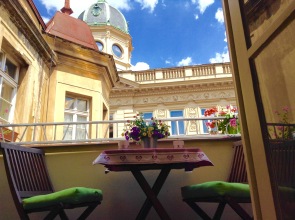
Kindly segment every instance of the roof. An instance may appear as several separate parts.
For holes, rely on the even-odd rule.
[[[68,13],[64,13],[57,11],[53,18],[47,23],[47,27],[45,31],[47,33],[61,38],[81,45],[90,48],[97,50],[98,50],[98,48],[94,39],[91,31],[88,25],[84,22],[80,20],[70,16]]]

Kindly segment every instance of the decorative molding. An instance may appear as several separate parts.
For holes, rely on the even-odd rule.
[[[195,101],[199,102],[211,100],[230,99],[235,99],[235,93],[233,89],[229,90],[216,91],[204,92],[192,93],[186,92],[185,94],[177,95],[170,94],[168,93],[155,96],[151,96],[150,94],[140,97],[131,95],[127,97],[111,97],[110,100],[110,104],[113,108],[113,106],[128,105],[153,105],[164,104],[169,104],[173,103],[174,104]]]

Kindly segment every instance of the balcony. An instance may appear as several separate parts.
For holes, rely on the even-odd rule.
[[[97,188],[103,190],[104,198],[102,203],[91,215],[88,219],[134,219],[141,207],[146,197],[130,172],[110,172],[106,174],[104,166],[100,165],[92,165],[93,160],[104,150],[118,148],[118,141],[123,140],[123,138],[116,135],[121,132],[113,132],[114,137],[110,138],[104,137],[100,138],[94,134],[99,133],[95,128],[105,128],[104,131],[109,131],[109,126],[104,127],[101,122],[88,122],[87,126],[93,127],[87,133],[92,135],[93,139],[81,140],[63,140],[58,138],[59,131],[65,131],[76,123],[31,124],[13,125],[9,128],[15,129],[19,134],[17,142],[19,144],[42,147],[45,150],[49,172],[56,190],[60,190],[68,187],[77,186],[83,186]],[[175,135],[168,138],[159,140],[158,147],[164,148],[171,147],[173,140],[183,139],[187,148],[201,148],[215,165],[212,167],[203,167],[196,169],[191,172],[184,172],[184,170],[172,170],[159,195],[159,198],[168,212],[172,219],[196,219],[197,215],[181,200],[180,187],[186,185],[204,182],[214,180],[226,180],[232,157],[232,142],[239,139],[239,136],[214,135],[196,133],[191,135],[185,126],[186,135]],[[0,203],[1,219],[18,219],[5,175],[2,154],[0,157],[0,170],[2,177],[0,181],[1,195]],[[240,219],[228,206],[226,208],[223,219]],[[144,174],[151,184],[155,181],[158,171],[144,171]],[[160,219],[152,207],[147,219]],[[71,219],[74,219],[79,210],[70,210],[68,212]],[[112,121],[113,127],[113,131],[115,131],[123,121],[115,121],[117,125]],[[40,214],[33,214],[33,219],[39,219],[44,216]],[[183,119],[186,125],[197,119]],[[208,211],[217,205],[213,204],[205,207]],[[141,146],[132,143],[129,147],[136,148]],[[251,211],[251,205],[245,205],[249,211]],[[181,119],[173,119],[177,121]],[[32,137],[29,141],[28,137]]]

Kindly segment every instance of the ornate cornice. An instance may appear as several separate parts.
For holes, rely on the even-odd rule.
[[[235,99],[235,95],[234,86],[232,78],[220,81],[215,81],[211,79],[212,82],[207,81],[202,83],[194,81],[195,82],[187,82],[184,84],[163,85],[160,87],[154,84],[148,87],[130,88],[127,87],[123,88],[118,88],[111,91],[110,98],[110,104],[113,108],[117,108],[130,105],[139,107],[140,106],[151,105],[156,106],[160,104],[170,105],[173,104],[173,105],[184,104],[190,102],[204,102],[212,100],[216,101],[222,99]]]

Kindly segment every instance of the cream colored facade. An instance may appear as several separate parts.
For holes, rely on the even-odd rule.
[[[132,40],[130,35],[119,30],[111,26],[90,26],[90,28],[93,34],[93,36],[96,41],[100,42],[104,45],[102,51],[103,52],[113,55],[116,65],[117,69],[120,70],[130,70],[131,66],[131,53],[133,48],[132,47]],[[113,52],[112,47],[114,44],[119,46],[119,47],[122,51],[122,56],[120,57],[116,56]]]
[[[145,113],[150,112],[154,117],[161,118],[171,118],[170,111],[179,111],[183,113],[183,117],[190,118],[202,117],[202,109],[210,108],[219,105],[223,106],[230,105],[236,106],[236,99],[230,67],[230,63],[221,63],[217,64],[213,64],[193,66],[179,67],[167,69],[154,69],[143,71],[125,71],[119,72],[120,77],[120,81],[115,88],[111,91],[110,100],[111,113],[114,120],[127,120],[132,119],[135,114],[141,112]],[[190,122],[187,126],[186,135],[194,134],[203,132],[203,123]],[[118,132],[114,130],[114,134],[119,134],[123,127],[119,127]]]
[[[5,118],[3,117],[2,123],[32,123],[44,121],[44,113],[46,110],[47,89],[49,84],[49,69],[51,57],[51,51],[41,34],[41,26],[38,22],[28,4],[27,1],[10,1],[8,2],[0,1],[0,45],[1,53],[8,57],[4,61],[2,55],[1,59],[1,68],[0,72],[2,80],[5,80],[11,89],[11,97],[6,97],[8,98],[12,108],[8,110],[9,117]],[[6,65],[8,60],[10,60],[17,67],[15,77],[9,77],[7,71]],[[5,101],[1,100],[2,107]],[[6,110],[1,107],[2,112]],[[20,15],[24,12],[23,16]]]

